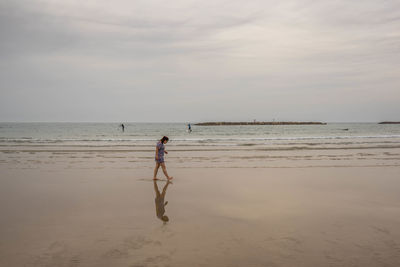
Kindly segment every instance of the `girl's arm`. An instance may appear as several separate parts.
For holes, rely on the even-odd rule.
[[[158,160],[158,152],[159,150],[157,145],[156,148],[156,154],[155,159]]]
[[[167,152],[164,148],[164,153],[167,154],[168,154],[168,150]]]

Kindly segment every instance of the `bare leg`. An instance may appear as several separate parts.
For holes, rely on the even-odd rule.
[[[161,163],[162,171],[163,169],[164,174],[167,178],[169,180],[173,179],[173,177],[170,177],[167,172],[166,168],[165,163]]]
[[[157,181],[155,180],[153,180],[155,193],[156,193],[156,197],[159,198],[161,196],[160,192],[158,188]]]
[[[157,162],[155,167],[154,172],[153,180],[157,180],[157,176],[158,170],[160,166],[160,163]]]
[[[162,197],[165,198],[167,188],[170,183],[172,183],[169,179],[163,189],[162,193],[161,194]]]

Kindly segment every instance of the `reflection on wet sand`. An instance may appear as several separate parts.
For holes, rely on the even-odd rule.
[[[155,201],[156,209],[156,216],[165,223],[169,221],[169,217],[167,215],[163,215],[165,214],[165,207],[168,203],[168,201],[164,202],[165,197],[168,186],[172,183],[169,181],[166,183],[161,194],[158,188],[158,185],[156,180],[154,180],[154,188],[156,195]]]

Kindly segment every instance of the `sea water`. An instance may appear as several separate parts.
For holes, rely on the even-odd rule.
[[[154,143],[165,135],[170,138],[169,146],[258,146],[263,145],[276,146],[295,144],[330,144],[334,142],[340,144],[360,144],[381,143],[396,145],[400,144],[400,124],[390,124],[364,123],[330,123],[326,125],[256,125],[234,126],[199,126],[193,125],[190,133],[186,123],[124,123],[125,127],[124,131],[119,123],[0,123],[0,146],[22,145],[26,146],[39,145],[76,146],[100,146],[105,147],[120,146],[148,146]]]
[[[207,168],[234,167],[249,167],[260,168],[273,167],[372,166],[377,167],[400,166],[400,125],[394,125],[371,123],[330,123],[326,125],[257,125],[235,126],[200,126],[192,125],[192,132],[188,131],[187,123],[124,123],[126,129],[123,131],[120,123],[0,123],[0,165],[15,168],[41,168],[48,165],[57,168],[104,168],[109,165],[115,168],[153,168],[156,142],[165,135],[171,138],[166,147],[170,153],[165,157],[170,168],[180,168],[203,167]]]

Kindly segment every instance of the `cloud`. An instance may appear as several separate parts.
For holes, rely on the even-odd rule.
[[[400,100],[400,45],[400,4],[396,1],[375,1],[350,2],[346,1],[322,2],[308,1],[211,1],[86,1],[35,1],[20,0],[0,2],[0,60],[1,120],[80,120],[85,113],[85,120],[103,120],[158,121],[158,106],[164,106],[170,121],[201,120],[213,120],[213,114],[225,119],[263,119],[271,114],[278,119],[280,114],[289,119],[313,119],[316,114],[325,114],[320,120],[366,120],[384,114],[390,119],[395,119],[400,110],[394,100]],[[365,115],[352,118],[348,111],[356,109],[364,110]],[[337,105],[342,105],[343,112],[336,112]],[[376,103],[371,110],[371,101]]]

